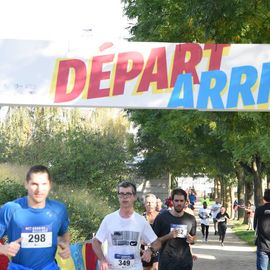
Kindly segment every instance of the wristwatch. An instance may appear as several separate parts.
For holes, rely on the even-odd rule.
[[[158,255],[158,251],[155,251],[153,247],[150,246],[149,248],[152,253],[151,257],[152,256],[153,257]]]

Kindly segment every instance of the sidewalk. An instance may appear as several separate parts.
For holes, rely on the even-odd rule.
[[[198,256],[198,260],[194,262],[193,270],[243,270],[252,270],[256,269],[256,258],[255,247],[248,246],[245,242],[239,239],[232,231],[229,224],[224,242],[224,246],[221,246],[219,240],[219,236],[214,234],[213,222],[210,223],[209,232],[208,243],[202,241],[202,237],[200,223],[197,209],[202,206],[199,204],[196,205],[195,216],[197,220],[197,239],[196,244],[192,246],[192,250],[194,254]]]

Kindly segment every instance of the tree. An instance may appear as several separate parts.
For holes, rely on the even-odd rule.
[[[261,112],[255,113],[239,112],[237,113],[223,113],[221,117],[220,113],[213,114],[218,122],[219,131],[217,131],[223,139],[224,143],[224,148],[231,152],[233,156],[233,161],[238,163],[244,170],[247,175],[252,175],[254,188],[254,200],[256,205],[261,204],[262,192],[262,179],[269,169],[268,166],[270,158],[269,150],[267,146],[270,142],[269,129],[268,123],[270,119],[270,114]]]
[[[248,1],[243,0],[221,1],[208,0],[204,1],[196,0],[181,1],[177,0],[151,1],[137,0],[124,0],[126,15],[131,19],[136,20],[134,24],[130,29],[132,36],[131,40],[142,41],[149,41],[215,43],[269,43],[270,38],[269,23],[269,1],[260,1],[256,0]],[[181,140],[167,136],[166,140],[154,140],[148,133],[154,128],[149,128],[148,114],[152,117],[153,111],[145,113],[146,122],[142,121],[137,123],[143,131],[139,132],[138,144],[146,157],[144,164],[150,163],[153,168],[153,162],[166,166],[167,171],[169,166],[173,168],[173,161],[181,159],[181,169],[187,172],[188,161],[195,157],[207,156],[209,144],[205,143],[205,147],[196,133],[201,127],[207,136],[202,136],[203,140],[212,142],[212,161],[217,163],[210,168],[206,166],[205,162],[201,163],[204,158],[198,158],[196,164],[201,171],[216,175],[218,180],[223,174],[227,175],[230,171],[229,167],[236,168],[240,164],[247,175],[252,174],[255,191],[255,201],[257,205],[262,194],[261,181],[265,173],[269,171],[269,155],[267,146],[269,142],[266,116],[259,113],[257,116],[246,113],[240,114],[231,112],[223,115],[211,114],[216,117],[208,124],[218,126],[210,131],[207,124],[200,127],[197,125],[193,128],[194,119],[187,113],[190,118],[190,127],[184,129],[180,127],[181,133]],[[217,157],[219,150],[228,160],[228,164],[222,164],[222,170]],[[166,128],[170,124],[160,124],[160,119],[150,120],[151,125]],[[150,139],[157,142],[157,146],[151,144]],[[200,118],[204,114],[198,112],[196,117]],[[147,145],[145,138],[145,133],[149,137]],[[172,121],[175,127],[180,128],[175,123],[176,119]],[[160,162],[161,158],[166,158],[165,163]],[[167,129],[170,134],[176,135],[171,130]],[[195,171],[190,164],[190,172]],[[159,134],[160,130],[158,128],[154,131]],[[197,150],[191,149],[192,143]],[[248,129],[253,126],[254,132]],[[143,151],[143,141],[146,148]],[[183,124],[183,117],[179,121]],[[168,140],[176,143],[170,144]],[[193,135],[197,140],[192,140]],[[172,116],[173,112],[167,113]],[[188,143],[185,139],[189,138]],[[154,113],[158,115],[159,111]]]
[[[143,153],[144,158],[140,163],[140,167],[143,173],[148,176],[155,176],[165,171],[169,172],[176,176],[183,175],[192,175],[204,173],[212,177],[219,175],[228,175],[232,173],[232,166],[230,152],[223,151],[222,140],[216,136],[213,130],[214,126],[212,121],[208,119],[208,114],[191,111],[171,111],[149,110],[141,110],[139,111],[129,111],[130,119],[137,125],[138,129],[136,140],[137,152]]]
[[[120,111],[106,110],[92,110],[65,109],[45,107],[38,107],[34,108],[26,107],[14,107],[10,111],[2,125],[0,133],[1,161],[19,164],[31,165],[41,163],[50,167],[56,182],[68,185],[73,185],[92,188],[104,194],[111,194],[112,185],[114,188],[117,183],[127,175],[127,162],[131,159],[127,149],[127,142],[129,135],[127,131],[129,126],[126,118]]]
[[[204,43],[208,42],[225,43],[269,43],[270,36],[269,25],[269,1],[265,0],[262,1],[254,0],[249,1],[241,0],[221,1],[209,0],[202,1],[198,0],[166,0],[160,1],[128,0],[124,0],[126,16],[131,19],[136,20],[135,24],[130,28],[133,40],[142,41],[190,42],[195,42]]]

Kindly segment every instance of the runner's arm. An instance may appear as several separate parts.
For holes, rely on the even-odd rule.
[[[160,239],[161,238],[157,238],[154,242],[151,243],[151,251],[154,253],[160,250],[162,243]]]
[[[107,270],[108,268],[108,261],[106,259],[102,250],[102,244],[97,238],[93,238],[92,246],[94,251],[100,262],[100,268],[98,269],[103,270]]]
[[[159,249],[160,251],[161,246],[161,242],[159,238],[158,238],[153,242],[152,242],[150,246],[146,250],[142,251],[142,255],[141,258],[143,261],[150,262],[151,258],[151,256],[157,256]]]
[[[178,230],[174,229],[172,231],[167,234],[163,236],[158,238],[161,244],[165,243],[167,241],[177,237],[177,231]]]
[[[16,256],[16,255],[20,248],[20,243],[22,240],[22,238],[20,238],[14,241],[9,243],[3,244],[0,243],[0,254],[2,254],[8,256],[12,256],[12,257]]]
[[[58,237],[58,245],[60,248],[58,252],[59,256],[65,259],[69,258],[70,254],[70,236],[68,231],[61,236]]]

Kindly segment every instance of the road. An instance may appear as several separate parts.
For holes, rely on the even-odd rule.
[[[198,256],[198,260],[194,262],[193,270],[234,270],[252,270],[256,269],[256,259],[255,246],[253,247],[248,246],[245,242],[239,239],[232,231],[230,224],[228,227],[223,247],[220,244],[218,235],[214,235],[213,223],[211,222],[209,230],[209,238],[207,243],[201,240],[202,236],[200,228],[200,223],[198,219],[197,237],[198,237],[196,244],[192,246],[193,253]],[[197,210],[200,206],[198,203],[196,207]],[[196,209],[195,214],[196,218],[198,217]]]

